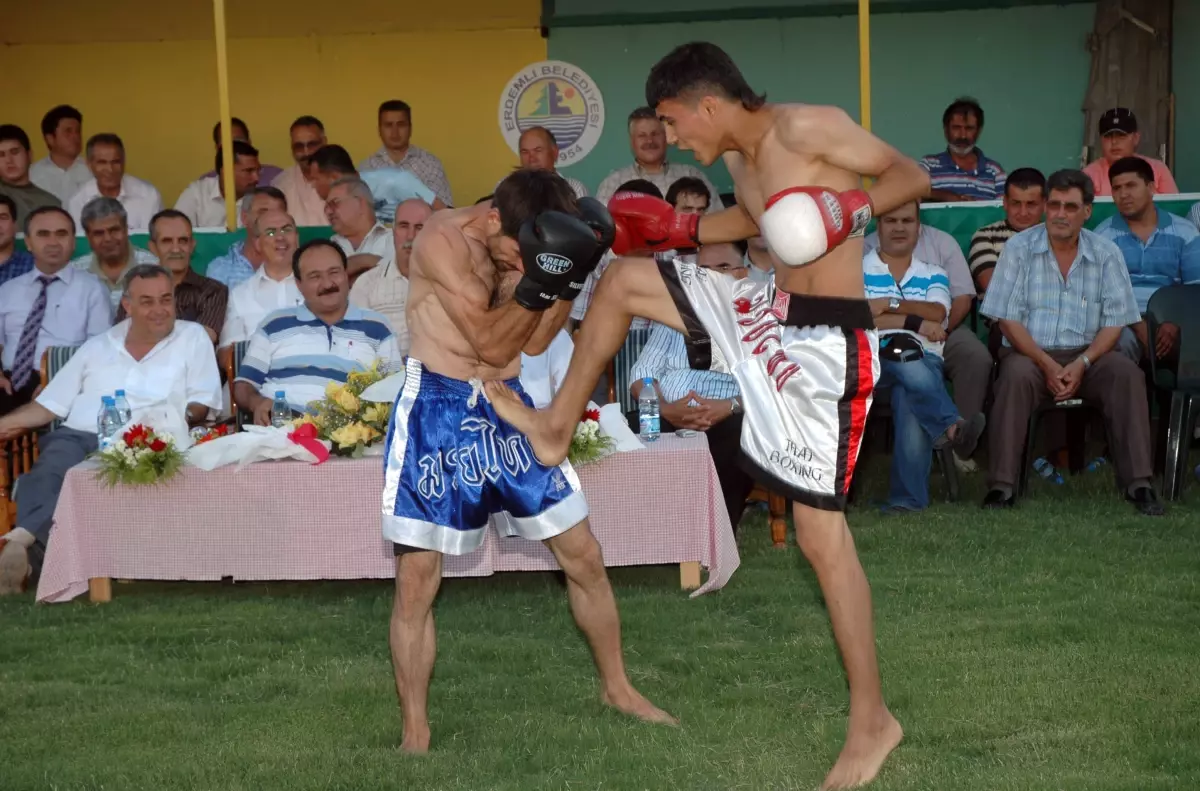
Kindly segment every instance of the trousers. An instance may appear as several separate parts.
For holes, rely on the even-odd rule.
[[[36,576],[40,571],[53,521],[53,516],[67,471],[98,449],[98,438],[95,433],[60,427],[39,438],[39,458],[30,471],[19,479],[16,500],[17,510],[16,525],[34,534],[35,544],[28,554]]]

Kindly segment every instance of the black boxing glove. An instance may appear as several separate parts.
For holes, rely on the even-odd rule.
[[[615,224],[611,215],[603,204],[595,198],[586,197],[578,200],[580,218],[595,232],[597,239],[597,247],[594,254],[584,267],[574,273],[559,298],[572,302],[576,298],[583,288],[589,275],[595,270],[603,256],[611,248],[616,232]]]
[[[578,271],[586,269],[596,255],[597,240],[595,231],[579,218],[558,211],[547,211],[524,223],[518,234],[518,243],[524,267],[523,276],[516,287],[514,298],[519,305],[531,311],[545,311],[556,301]]]

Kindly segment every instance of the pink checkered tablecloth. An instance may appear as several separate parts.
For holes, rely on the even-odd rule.
[[[291,461],[255,463],[239,472],[231,466],[208,472],[187,466],[177,479],[161,487],[106,489],[94,479],[94,468],[87,462],[68,471],[55,513],[55,523],[37,593],[38,602],[63,602],[87,592],[89,578],[214,581],[228,576],[240,581],[393,578],[395,566],[391,545],[382,539],[379,512],[382,484],[381,457],[332,460],[317,467]],[[692,596],[723,587],[741,562],[703,433],[684,439],[668,434],[645,450],[618,454],[578,470],[591,511],[591,528],[602,546],[606,566],[698,562],[709,569],[709,578]],[[483,576],[499,571],[556,570],[556,560],[542,544],[517,538],[500,539],[490,530],[482,547],[469,555],[445,558],[444,577]]]

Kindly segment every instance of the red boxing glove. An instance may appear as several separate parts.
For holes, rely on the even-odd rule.
[[[665,201],[653,196],[634,192],[621,192],[614,195],[607,205],[615,223],[616,233],[612,247],[613,254],[621,255],[637,250],[658,251],[699,246],[698,231],[699,214],[677,214],[673,206]]]
[[[759,224],[768,245],[783,264],[790,266],[799,266],[812,262],[853,235],[862,235],[872,216],[873,208],[869,197],[864,190],[850,190],[838,193],[823,187],[795,187],[777,193],[769,198]]]

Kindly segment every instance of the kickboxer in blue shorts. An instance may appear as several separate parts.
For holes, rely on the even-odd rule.
[[[482,381],[505,379],[519,396],[520,353],[542,353],[567,320],[571,302],[613,238],[613,221],[601,204],[588,198],[578,201],[565,181],[551,172],[517,170],[501,181],[492,199],[469,208],[438,212],[429,219],[412,247],[407,317],[412,345],[387,440],[382,522],[384,537],[396,545],[396,585],[390,639],[397,689],[403,713],[403,750],[425,753],[430,741],[426,698],[436,651],[432,605],[441,581],[443,554],[461,555],[479,548],[490,521],[502,535],[544,541],[565,573],[572,612],[590,646],[600,676],[603,702],[623,712],[652,722],[676,722],[634,690],[624,670],[618,614],[598,543],[589,530],[587,505],[570,462],[546,467],[535,458],[525,436],[499,418],[483,392]]]

